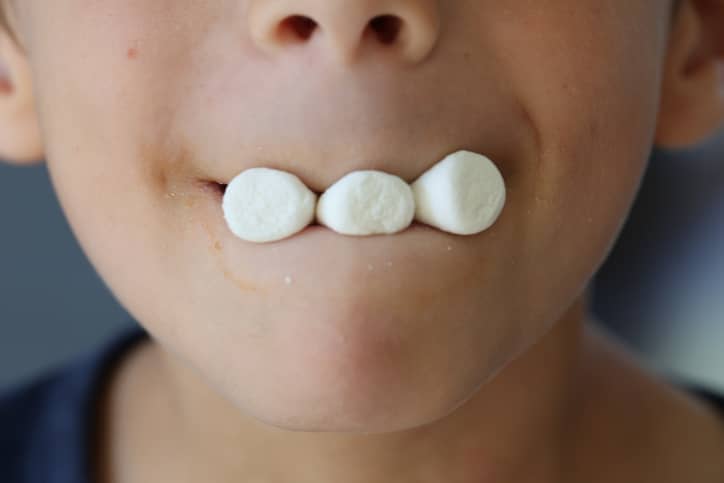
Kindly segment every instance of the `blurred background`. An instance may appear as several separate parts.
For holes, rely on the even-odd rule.
[[[712,141],[693,150],[671,152],[655,151],[636,202],[619,240],[594,282],[593,309],[599,320],[619,336],[640,356],[642,363],[724,393],[724,136],[724,132]],[[118,330],[135,323],[109,292],[81,251],[61,211],[44,165],[27,168],[13,168],[0,162],[0,389],[33,376],[95,347]]]
[[[724,129],[716,137],[695,149],[678,151],[654,151],[635,204],[616,244],[595,280],[593,310],[600,319],[638,351],[644,361],[659,370],[680,376],[724,394]]]

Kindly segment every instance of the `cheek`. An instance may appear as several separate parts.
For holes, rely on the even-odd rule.
[[[104,149],[91,141],[91,136],[82,140],[74,138],[79,133],[69,132],[62,138],[72,143],[48,143],[48,167],[57,195],[72,229],[87,256],[112,291],[135,316],[143,315],[136,312],[136,307],[155,307],[150,301],[162,299],[170,284],[162,275],[163,260],[158,254],[169,256],[176,247],[168,242],[178,236],[178,227],[169,221],[168,211],[158,190],[158,185],[140,174],[139,169],[131,167],[137,159],[120,149]],[[128,305],[129,300],[143,302]],[[72,142],[82,141],[81,145]]]
[[[601,10],[591,2],[579,2],[565,9],[553,7],[544,15],[518,10],[515,21],[491,24],[493,48],[497,63],[510,72],[516,95],[536,130],[537,156],[529,162],[518,186],[523,213],[515,237],[521,244],[526,266],[530,267],[527,298],[536,307],[550,307],[548,300],[565,300],[584,289],[610,249],[624,221],[637,190],[652,145],[658,106],[660,75],[659,68],[665,43],[664,31],[650,17],[653,13],[642,5],[626,4],[617,9]]]
[[[45,144],[48,169],[61,205],[77,239],[102,278],[131,314],[139,320],[159,320],[165,301],[177,299],[178,287],[191,277],[185,271],[187,265],[177,261],[193,259],[188,242],[204,247],[209,241],[201,239],[201,232],[192,230],[193,220],[187,215],[196,199],[174,186],[166,176],[166,160],[150,146],[158,146],[168,124],[168,117],[148,110],[150,95],[145,89],[132,89],[133,83],[111,76],[97,76],[99,83],[80,82],[79,77],[85,75],[84,65],[58,65],[52,76],[47,71],[39,75],[36,89]],[[123,78],[124,68],[107,67]],[[191,173],[179,173],[179,179],[191,179]],[[172,191],[179,195],[176,200],[168,196]],[[142,82],[143,76],[137,76],[137,81]],[[128,62],[124,57],[119,63]]]
[[[83,249],[108,285],[138,320],[156,320],[163,300],[169,298],[186,274],[178,261],[192,258],[188,244],[180,242],[193,236],[198,246],[207,243],[198,229],[189,236],[192,220],[186,215],[195,197],[184,197],[182,201],[171,199],[167,195],[173,188],[166,177],[169,161],[150,146],[163,146],[173,117],[167,106],[175,106],[174,94],[163,90],[163,85],[173,67],[151,56],[164,53],[138,49],[132,39],[138,38],[120,15],[90,13],[73,18],[71,13],[81,11],[81,5],[72,6],[68,0],[68,14],[54,4],[47,6],[59,25],[77,25],[68,35],[60,32],[48,15],[38,15],[37,29],[47,33],[34,39],[33,50],[35,90],[50,175],[69,222]],[[192,173],[179,172],[179,179],[191,179]]]

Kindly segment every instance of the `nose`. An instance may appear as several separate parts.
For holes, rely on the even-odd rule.
[[[270,55],[276,56],[302,49],[320,49],[325,54],[331,54],[338,63],[350,64],[364,54],[386,54],[393,57],[396,61],[411,64],[420,62],[430,54],[438,40],[440,28],[439,2],[444,0],[251,0],[247,15],[251,38],[258,48]]]

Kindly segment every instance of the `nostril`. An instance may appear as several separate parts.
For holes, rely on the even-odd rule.
[[[278,27],[279,35],[283,38],[294,41],[307,40],[310,38],[317,26],[317,23],[312,19],[308,17],[300,15],[293,15],[283,20]]]
[[[370,21],[370,27],[378,37],[383,44],[391,44],[396,40],[401,28],[401,20],[399,17],[392,15],[381,15],[374,18]]]

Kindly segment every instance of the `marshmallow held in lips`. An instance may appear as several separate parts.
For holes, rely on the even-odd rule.
[[[400,177],[375,170],[363,170],[349,173],[324,192],[319,199],[316,212],[317,222],[341,234],[361,236],[379,234],[394,234],[407,228],[414,218],[415,208],[414,198],[410,185]]]
[[[224,216],[231,231],[241,239],[257,242],[269,242],[289,237],[302,230],[316,218],[319,223],[341,234],[361,236],[379,234],[394,234],[407,228],[413,219],[447,232],[462,235],[476,234],[489,228],[498,218],[506,201],[506,189],[503,177],[493,162],[485,156],[467,151],[459,151],[448,156],[424,173],[411,186],[397,176],[374,170],[356,171],[349,173],[334,184],[319,198],[295,176],[287,172],[265,168],[253,168],[243,172],[231,181],[226,190],[223,201]]]
[[[241,173],[229,183],[224,194],[222,205],[224,217],[230,230],[238,237],[250,242],[269,242],[286,238],[302,230],[312,222],[314,218],[317,196],[296,176],[287,172],[266,168],[252,168]]]
[[[506,187],[502,176],[495,164],[485,156],[468,151],[459,151],[446,157],[418,178],[412,185],[416,206],[416,220],[453,234],[468,235],[479,233],[490,227],[497,219],[506,201]]]

